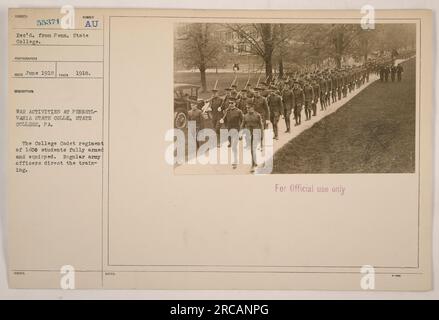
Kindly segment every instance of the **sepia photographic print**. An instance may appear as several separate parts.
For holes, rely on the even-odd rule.
[[[259,173],[290,174],[304,173],[415,173],[416,154],[416,23],[378,23],[374,25],[327,23],[296,24],[288,23],[176,23],[174,29],[174,126],[185,133],[185,155],[179,154],[174,173],[238,174]]]

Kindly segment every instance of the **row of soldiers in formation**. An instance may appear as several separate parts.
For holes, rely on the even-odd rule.
[[[244,127],[252,129],[257,127],[263,129],[267,128],[270,121],[272,125],[275,139],[279,138],[278,123],[283,116],[286,126],[286,133],[291,132],[291,114],[297,127],[302,123],[302,111],[305,111],[305,120],[310,120],[312,116],[316,116],[318,103],[320,103],[320,110],[323,111],[332,104],[347,96],[348,92],[352,92],[368,82],[370,74],[373,70],[372,65],[367,65],[334,69],[328,69],[306,73],[289,78],[260,82],[254,87],[247,83],[244,88],[238,91],[235,80],[229,88],[225,88],[226,93],[224,97],[219,97],[219,91],[216,84],[212,91],[212,96],[203,107],[201,114],[195,111],[189,112],[189,120],[196,120],[198,127],[210,127],[218,131],[222,128],[233,129],[240,129]],[[251,121],[244,116],[250,112]],[[254,118],[253,113],[259,115]],[[203,118],[199,117],[202,113]],[[201,120],[202,124],[197,122]]]
[[[333,103],[346,97],[348,93],[352,92],[369,82],[370,74],[375,73],[385,80],[387,71],[382,71],[388,69],[390,74],[397,74],[399,82],[403,70],[401,65],[393,67],[393,61],[370,61],[362,66],[338,68],[331,70],[327,69],[303,74],[290,78],[259,82],[252,88],[248,81],[244,88],[238,91],[235,78],[230,87],[225,88],[226,94],[221,97],[217,88],[218,80],[212,90],[212,97],[206,101],[201,110],[194,104],[188,114],[189,120],[196,121],[196,129],[211,128],[216,130],[219,138],[219,130],[223,128],[240,130],[246,128],[251,133],[250,142],[255,138],[253,135],[254,129],[260,129],[259,133],[267,128],[271,121],[275,140],[279,138],[278,122],[282,116],[286,125],[286,133],[291,132],[291,114],[297,127],[302,123],[302,111],[304,110],[306,121],[317,115],[318,103],[320,103],[320,110],[324,111]],[[256,165],[254,151],[252,147],[253,169]],[[229,138],[229,147],[232,142]]]
[[[380,79],[381,82],[388,82],[389,80],[389,75],[392,82],[395,82],[396,78],[399,83],[402,79],[403,68],[401,64],[395,65],[391,63],[389,64],[384,64],[379,67],[378,72]]]

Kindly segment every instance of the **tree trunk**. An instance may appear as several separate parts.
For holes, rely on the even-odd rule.
[[[366,64],[368,57],[369,45],[369,41],[367,37],[367,34],[366,34],[363,39],[362,41],[363,51],[363,55],[364,61]]]
[[[344,36],[343,31],[339,30],[340,31],[337,31],[334,41],[335,49],[335,56],[336,64],[337,68],[340,68],[342,63],[342,58],[344,51]]]
[[[265,69],[266,77],[268,77],[268,81],[271,81],[272,79],[272,61],[271,56],[267,57],[266,55],[264,58],[265,65]]]
[[[284,74],[284,69],[283,60],[284,59],[280,58],[279,65],[279,77],[282,78],[283,78]]]
[[[279,50],[280,54],[279,61],[279,77],[283,79],[284,71],[283,58],[285,53],[284,32],[285,34],[284,25],[285,24],[280,24],[279,27],[279,31],[281,39]]]
[[[206,68],[205,66],[201,66],[199,67],[201,80],[202,92],[207,92],[207,88],[206,75]]]
[[[270,82],[272,79],[272,62],[273,48],[274,50],[273,43],[273,34],[272,25],[270,24],[261,24],[261,33],[262,41],[264,45],[264,53],[263,57],[265,65],[266,73],[266,78],[267,76]]]

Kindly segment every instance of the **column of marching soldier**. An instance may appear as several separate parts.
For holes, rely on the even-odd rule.
[[[317,115],[319,103],[320,111],[324,111],[334,103],[346,97],[348,93],[353,92],[369,81],[370,73],[375,73],[385,80],[385,71],[394,69],[400,81],[402,72],[402,66],[391,67],[394,63],[392,59],[381,59],[368,62],[361,66],[352,66],[333,69],[327,69],[298,74],[281,79],[268,80],[258,83],[253,88],[248,80],[242,89],[238,91],[236,77],[230,87],[224,89],[227,93],[221,98],[218,93],[217,82],[212,90],[212,97],[207,100],[202,110],[191,110],[188,115],[190,120],[196,121],[197,129],[209,127],[215,129],[219,138],[219,130],[224,128],[230,130],[235,129],[239,131],[244,128],[249,129],[251,141],[255,139],[254,134],[268,128],[268,123],[272,125],[275,140],[279,139],[278,123],[282,117],[286,123],[286,133],[291,133],[291,114],[296,126],[300,126],[302,122],[302,110],[306,121]],[[253,169],[256,164],[252,147]],[[229,148],[232,142],[229,138]]]

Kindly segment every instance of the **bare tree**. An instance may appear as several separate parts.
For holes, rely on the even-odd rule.
[[[203,92],[207,91],[206,70],[214,63],[218,60],[223,50],[220,39],[214,36],[215,24],[199,23],[195,23],[191,24],[185,24],[180,26],[179,39],[176,44],[175,50],[175,54],[178,59],[182,60],[185,65],[191,67],[196,67],[200,72],[201,84]]]
[[[331,27],[332,39],[335,51],[334,57],[336,62],[337,67],[341,67],[342,58],[348,48],[359,35],[362,30],[360,25],[352,24],[336,24]]]
[[[272,78],[273,68],[273,59],[275,51],[278,51],[279,57],[279,71],[283,73],[283,58],[286,48],[286,43],[291,33],[298,25],[288,24],[226,24],[225,26],[237,34],[239,38],[250,46],[249,52],[259,56],[263,59],[265,67],[266,76],[270,79]]]

